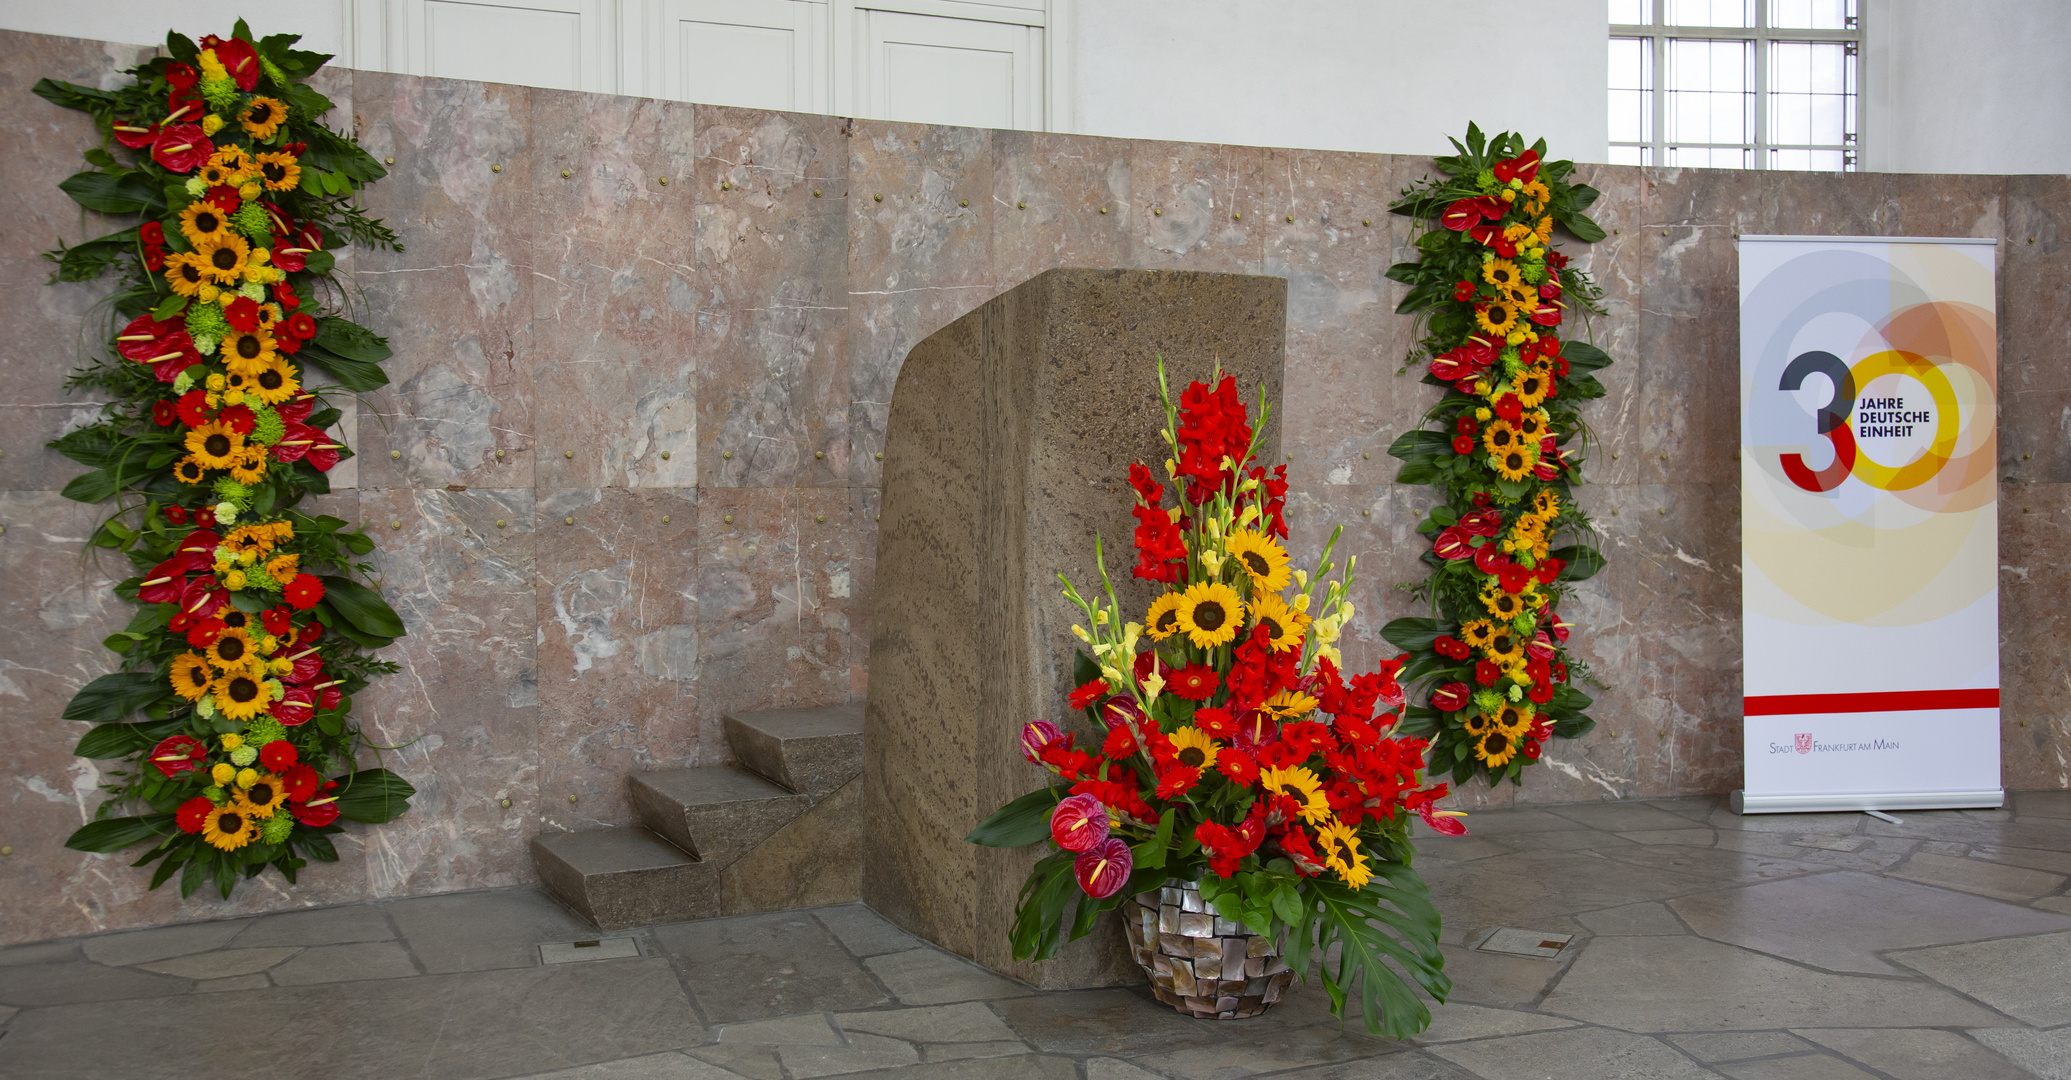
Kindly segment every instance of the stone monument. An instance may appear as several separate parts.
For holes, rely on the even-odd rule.
[[[1287,288],[1281,278],[1174,271],[1057,269],[1022,283],[918,344],[896,379],[885,443],[865,736],[864,901],[901,926],[963,956],[1044,989],[1111,985],[1141,980],[1114,919],[1041,965],[1012,960],[1008,933],[1021,884],[1043,849],[987,850],[962,841],[983,815],[1042,784],[1047,774],[1024,760],[1017,737],[1026,721],[1050,718],[1097,745],[1099,737],[1064,701],[1072,686],[1076,610],[1060,595],[1060,571],[1086,592],[1101,587],[1093,556],[1096,533],[1123,609],[1142,611],[1154,592],[1135,577],[1128,464],[1166,460],[1154,359],[1164,357],[1173,396],[1220,364],[1250,401],[1282,398]],[[1261,433],[1260,461],[1280,460],[1278,413]]]

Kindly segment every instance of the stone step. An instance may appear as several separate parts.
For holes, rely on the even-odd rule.
[[[812,798],[784,789],[753,773],[729,765],[637,773],[628,778],[633,806],[641,822],[665,839],[718,869],[729,865],[809,808]]]
[[[531,849],[536,868],[547,889],[603,931],[660,923],[707,918],[721,914],[719,867],[697,860],[644,827],[622,826],[582,832],[544,834],[531,840]]]
[[[726,737],[739,764],[788,789],[819,798],[860,775],[863,767],[864,707],[859,703],[815,708],[733,713],[722,718]]]

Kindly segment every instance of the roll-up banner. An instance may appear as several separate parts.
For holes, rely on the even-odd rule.
[[[1740,813],[2001,806],[1998,654],[1995,241],[1970,239],[1754,236],[1740,236],[1744,706],[1744,789],[1732,795]]]

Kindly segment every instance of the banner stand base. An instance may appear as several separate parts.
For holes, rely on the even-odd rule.
[[[2005,803],[2004,789],[1963,791],[1884,793],[1826,794],[1751,794],[1737,788],[1730,793],[1730,807],[1739,815],[1782,813],[1998,808]]]

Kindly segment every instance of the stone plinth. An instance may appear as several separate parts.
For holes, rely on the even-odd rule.
[[[864,900],[903,927],[996,970],[1047,988],[1108,985],[1142,979],[1113,920],[1042,965],[1013,962],[1008,933],[1018,892],[1039,848],[1000,851],[969,846],[962,839],[987,812],[1040,785],[1046,774],[1023,760],[1017,736],[1026,721],[1050,718],[1091,737],[1080,716],[1067,715],[1078,611],[1060,596],[1059,572],[1087,591],[1100,588],[1093,543],[1100,537],[1110,578],[1125,609],[1142,612],[1153,591],[1135,579],[1127,464],[1165,460],[1154,360],[1164,356],[1174,395],[1220,362],[1250,398],[1281,398],[1287,286],[1280,278],[1191,272],[1065,269],[1046,272],[983,305],[915,346],[903,364],[892,399],[885,448],[866,718]],[[1262,432],[1261,459],[1280,460],[1278,416]]]

